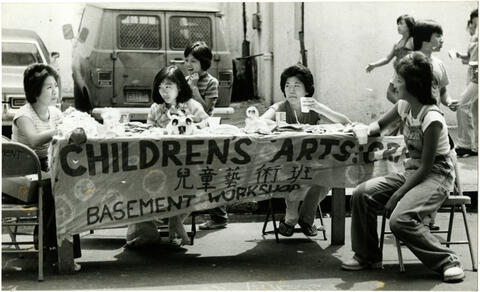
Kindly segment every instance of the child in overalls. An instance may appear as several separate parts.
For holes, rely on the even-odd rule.
[[[465,277],[457,256],[452,250],[441,245],[425,223],[433,212],[436,212],[447,198],[449,193],[453,189],[454,177],[454,153],[450,148],[446,122],[432,95],[432,69],[427,57],[422,52],[414,52],[402,58],[395,68],[397,73],[394,84],[399,93],[400,101],[379,120],[369,125],[370,135],[376,134],[388,124],[401,120],[404,124],[403,132],[410,157],[405,162],[405,171],[371,179],[357,186],[353,192],[351,205],[352,209],[351,240],[354,253],[353,258],[341,264],[344,270],[382,269],[382,254],[378,243],[377,226],[377,212],[384,209],[390,219],[390,228],[397,238],[405,243],[412,252],[429,268],[443,275],[444,282],[459,281]]]

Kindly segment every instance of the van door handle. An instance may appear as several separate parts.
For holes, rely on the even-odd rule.
[[[185,62],[185,60],[170,60],[170,62],[169,60],[170,64],[184,64]]]

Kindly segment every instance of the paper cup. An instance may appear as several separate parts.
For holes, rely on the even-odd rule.
[[[362,145],[367,144],[368,140],[368,133],[369,127],[365,125],[358,125],[353,128],[353,131],[358,140],[359,144]]]
[[[209,127],[214,127],[220,125],[221,117],[208,117],[208,123]]]
[[[301,108],[301,112],[304,113],[308,113],[310,111],[310,107],[309,106],[304,104],[306,102],[308,102],[314,99],[311,97],[300,97]]]
[[[286,122],[286,112],[276,112],[275,115],[276,119],[276,123],[278,124],[284,122]]]

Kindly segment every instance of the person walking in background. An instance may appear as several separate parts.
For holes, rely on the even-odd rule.
[[[191,89],[193,98],[201,104],[207,114],[211,116],[217,100],[218,98],[218,80],[207,72],[211,65],[213,57],[212,51],[205,42],[197,41],[185,49],[184,56],[186,59],[185,66],[189,75],[185,77]],[[205,230],[218,229],[226,227],[228,220],[228,214],[226,210],[226,205],[209,210],[210,218],[209,220],[199,226],[200,229]]]
[[[377,230],[377,211],[384,210],[389,218],[390,229],[397,238],[406,244],[409,249],[429,268],[443,275],[443,280],[447,282],[461,281],[465,276],[458,257],[451,249],[444,247],[430,231],[424,221],[429,219],[430,215],[439,209],[453,188],[455,176],[454,168],[455,154],[450,147],[447,124],[433,94],[433,77],[430,59],[421,52],[414,52],[401,59],[395,68],[397,74],[394,83],[400,99],[383,117],[369,126],[369,135],[377,135],[386,125],[399,120],[404,123],[403,133],[410,157],[404,162],[405,171],[371,179],[357,186],[352,193],[351,208],[352,212],[351,235],[351,242],[354,255],[352,259],[343,262],[341,266],[344,270],[354,271],[366,269],[382,269],[382,252],[379,246]]]
[[[308,68],[300,64],[296,64],[287,68],[282,72],[280,84],[281,88],[286,100],[278,102],[269,107],[261,118],[276,120],[276,113],[281,112],[285,113],[286,121],[287,124],[309,124],[313,125],[321,123],[339,123],[346,124],[350,122],[349,118],[342,114],[334,111],[312,98],[302,104],[308,108],[307,112],[302,112],[300,99],[304,97],[312,97],[314,93],[314,85],[313,76]],[[326,186],[314,185],[308,190],[299,211],[300,201],[285,198],[286,208],[285,220],[280,223],[278,231],[281,235],[289,237],[293,235],[295,224],[299,224],[303,233],[308,236],[317,236],[317,228],[313,223],[317,206],[326,196],[330,189]]]
[[[395,57],[394,65],[404,56],[409,53],[413,50],[413,41],[412,36],[414,28],[415,22],[414,18],[408,14],[404,14],[397,18],[397,29],[398,33],[402,36],[398,42],[393,45],[392,49],[387,56],[375,62],[368,64],[365,69],[368,74],[375,68],[380,67],[387,64]],[[398,101],[398,97],[396,95],[395,90],[392,83],[393,78],[389,83],[387,90],[387,98],[390,102],[394,104]]]
[[[469,21],[471,38],[468,48],[467,54],[461,54],[457,51],[455,55],[468,64],[467,86],[461,95],[459,104],[457,110],[458,139],[456,151],[459,157],[478,156],[478,9],[471,12]]]
[[[440,103],[444,105],[454,112],[458,106],[458,100],[454,100],[450,98],[447,92],[447,85],[449,84],[449,80],[446,69],[442,61],[431,54],[434,52],[439,52],[443,45],[443,30],[440,24],[433,20],[417,20],[415,25],[413,38],[414,50],[422,52],[429,60],[431,64],[434,77],[432,84],[432,94],[438,106],[440,106]]]

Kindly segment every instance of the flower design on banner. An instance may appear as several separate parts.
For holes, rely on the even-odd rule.
[[[70,225],[70,222],[75,222],[75,218],[76,216],[72,201],[68,197],[66,194],[64,194],[55,197],[55,206],[56,220],[58,237],[63,238],[65,235],[67,228],[67,225]],[[71,229],[71,225],[70,227],[68,229]]]
[[[108,189],[105,196],[101,198],[101,206],[106,205],[111,206],[117,202],[124,202],[128,200],[122,195],[121,195],[119,191],[115,189]]]
[[[166,176],[164,172],[160,170],[156,169],[154,170],[148,170],[148,172],[144,177],[143,182],[143,186],[144,190],[151,194],[155,195],[156,194],[160,194],[164,188],[166,180]]]
[[[368,170],[366,166],[361,164],[354,164],[356,165],[347,166],[346,169],[345,174],[347,185],[355,185],[365,180],[370,177]]]
[[[279,150],[280,145],[276,145],[272,143],[268,143],[270,144],[258,144],[263,146],[257,152],[257,154],[255,160],[257,164],[259,164],[263,162],[271,160],[274,156]]]
[[[87,178],[83,178],[85,179],[81,179],[75,183],[74,190],[75,197],[79,200],[83,202],[87,201],[88,200],[92,197],[95,192],[95,185],[94,183],[91,179]]]

